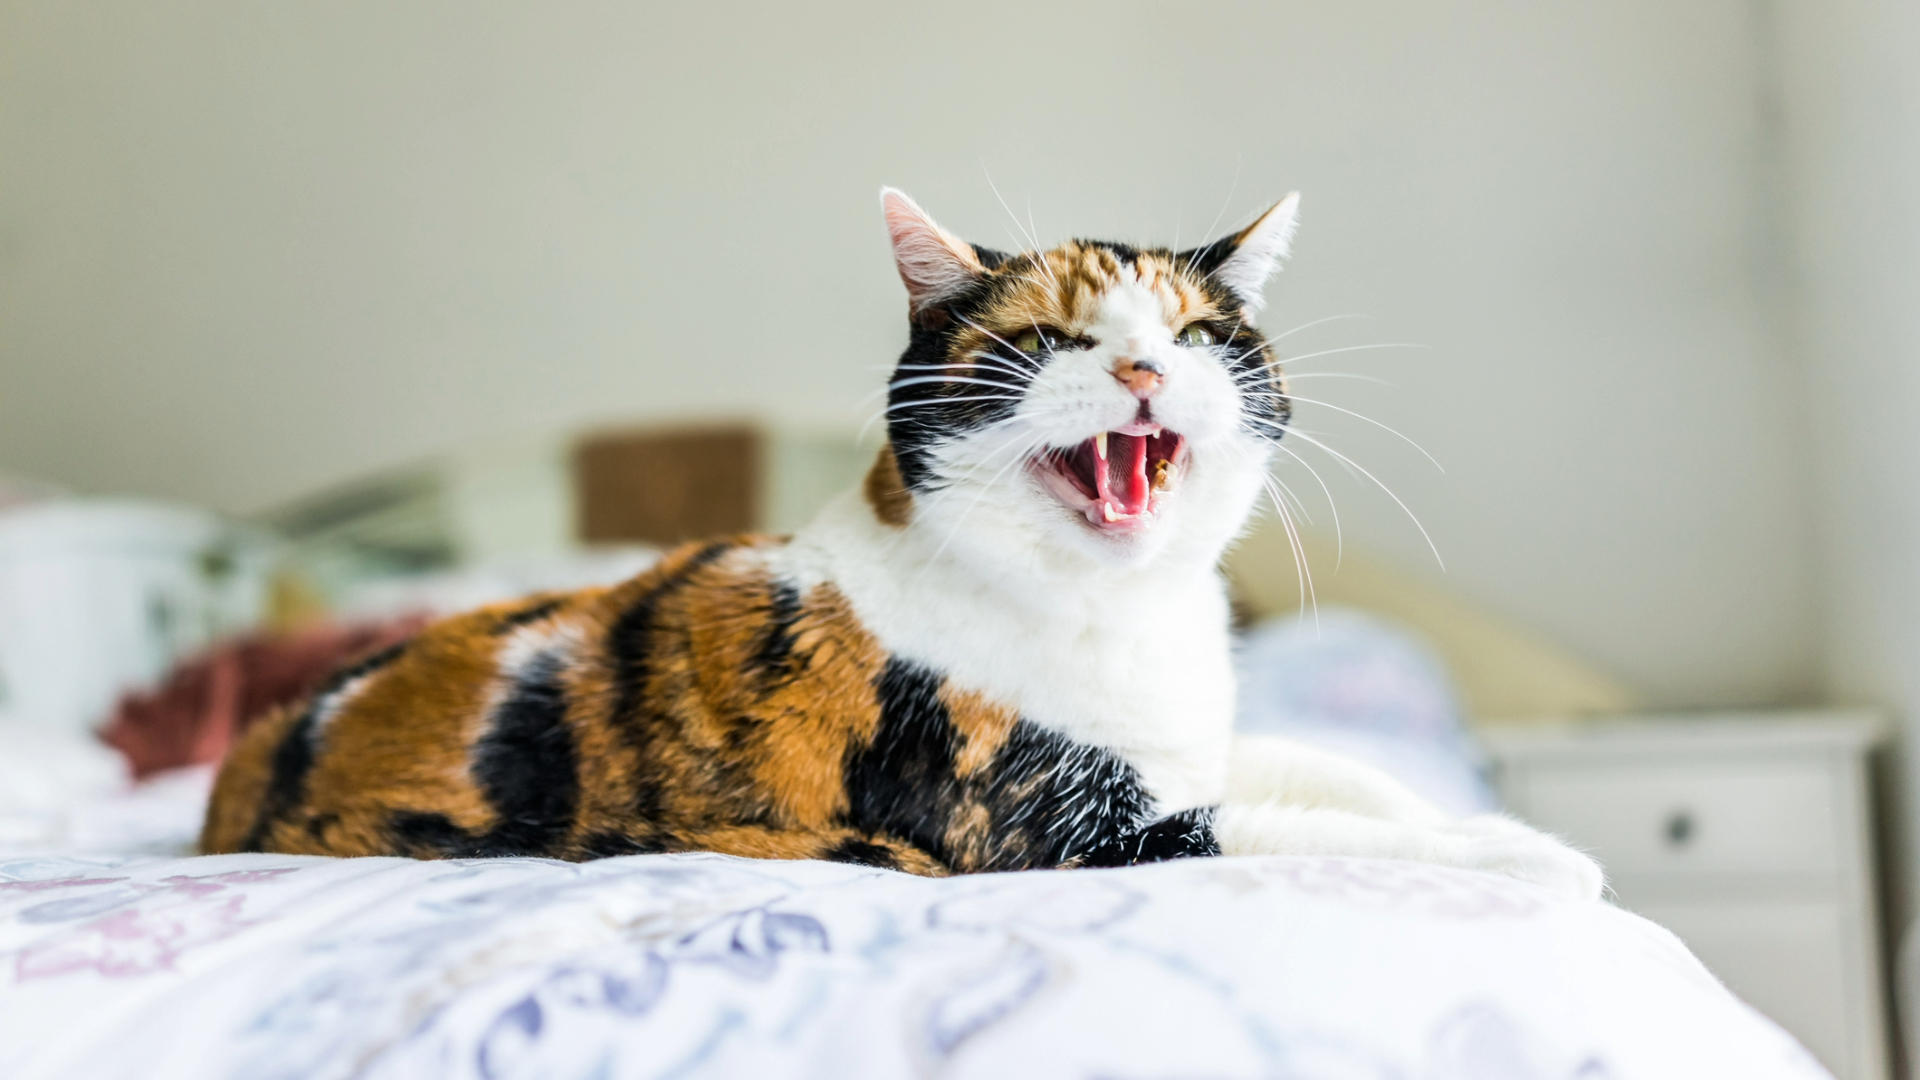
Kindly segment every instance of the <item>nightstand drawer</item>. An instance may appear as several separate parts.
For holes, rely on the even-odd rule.
[[[1854,1038],[1855,1017],[1873,1008],[1874,1002],[1860,1000],[1863,986],[1871,993],[1872,973],[1864,971],[1841,904],[1830,902],[1726,902],[1635,904],[1634,910],[1675,932],[1704,963],[1740,997],[1792,1031],[1825,1064],[1841,1077],[1873,1075],[1875,1064],[1863,1060]]]
[[[1883,723],[1867,713],[1819,713],[1627,718],[1484,729],[1504,799],[1514,814],[1592,850],[1607,868],[1620,904],[1669,926],[1738,993],[1796,1034],[1844,1080],[1886,1080],[1889,1074],[1870,812],[1869,754],[1884,735]]]
[[[1756,760],[1716,764],[1689,759],[1660,763],[1645,761],[1529,762],[1513,780],[1515,809],[1531,822],[1592,851],[1609,871],[1624,876],[1719,873],[1833,876],[1840,869],[1839,778],[1820,759]]]

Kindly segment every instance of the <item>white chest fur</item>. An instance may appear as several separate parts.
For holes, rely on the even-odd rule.
[[[1234,707],[1224,587],[1211,566],[1062,574],[1005,565],[986,573],[942,550],[937,536],[881,525],[856,493],[841,497],[777,556],[781,571],[804,587],[829,580],[846,596],[863,622],[890,653],[937,670],[958,684],[1018,709],[1022,717],[1074,739],[1114,750],[1138,769],[1162,812],[1215,802],[1221,796]]]

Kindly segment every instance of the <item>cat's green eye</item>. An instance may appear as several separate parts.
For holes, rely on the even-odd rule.
[[[1181,331],[1177,337],[1178,343],[1184,346],[1193,347],[1212,345],[1216,342],[1216,337],[1212,330],[1201,324],[1196,323],[1188,326]]]
[[[1029,325],[1025,331],[1011,331],[1002,338],[996,336],[992,339],[1028,358],[1047,356],[1075,348],[1092,348],[1092,342],[1086,338],[1070,338],[1064,331],[1039,325]]]
[[[1026,356],[1032,357],[1043,353],[1052,353],[1066,348],[1084,347],[1077,339],[1067,338],[1061,331],[1049,326],[1031,326],[1012,338],[1013,347]]]

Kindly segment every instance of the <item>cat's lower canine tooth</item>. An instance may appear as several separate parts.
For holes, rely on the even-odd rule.
[[[1118,516],[1111,502],[1103,503],[1103,511],[1104,521],[1111,522],[1118,520]]]

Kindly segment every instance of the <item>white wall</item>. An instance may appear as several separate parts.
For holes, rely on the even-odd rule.
[[[1809,393],[1805,424],[1813,433],[1819,479],[1813,509],[1820,523],[1821,591],[1825,595],[1826,687],[1833,698],[1889,707],[1904,723],[1899,772],[1909,816],[1897,825],[1909,865],[1920,866],[1920,745],[1913,731],[1920,718],[1920,67],[1920,8],[1890,0],[1781,0],[1778,20],[1793,244],[1800,274],[1795,348],[1802,358]],[[1905,908],[1911,913],[1914,888],[1908,876]]]
[[[874,200],[880,182],[899,183],[966,235],[1004,245],[1012,230],[982,171],[1041,232],[1194,241],[1222,208],[1229,223],[1293,187],[1306,192],[1298,256],[1275,290],[1274,328],[1356,311],[1377,320],[1330,323],[1287,339],[1297,352],[1372,342],[1424,341],[1433,348],[1324,356],[1300,370],[1372,372],[1400,385],[1304,379],[1297,388],[1380,416],[1422,441],[1449,469],[1443,477],[1392,437],[1304,408],[1303,427],[1329,431],[1418,511],[1446,556],[1454,587],[1551,632],[1664,704],[1759,702],[1812,695],[1819,672],[1806,506],[1806,418],[1771,315],[1756,41],[1743,1],[1531,5],[1418,0],[1190,5],[487,5],[382,0],[369,3],[0,6],[0,465],[96,489],[153,492],[249,511],[380,465],[498,433],[627,416],[759,411],[807,419],[857,419],[905,333]],[[1325,467],[1350,536],[1405,565],[1433,567],[1418,532],[1366,483]]]

